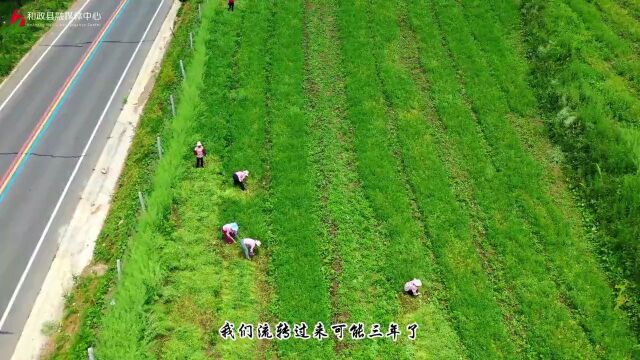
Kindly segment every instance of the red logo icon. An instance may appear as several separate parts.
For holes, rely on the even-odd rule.
[[[13,25],[15,22],[19,20],[19,26],[21,27],[25,26],[26,20],[22,14],[21,15],[18,9],[14,9],[13,13],[10,20],[10,25]]]

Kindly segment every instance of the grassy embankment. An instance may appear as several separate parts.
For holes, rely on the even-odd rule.
[[[161,133],[163,140],[170,136],[167,127],[172,118],[168,98],[173,93],[179,101],[180,95],[175,91],[181,87],[179,59],[188,60],[191,55],[188,44],[190,31],[194,31],[199,24],[197,13],[197,2],[188,2],[180,9],[174,32],[174,36],[166,55],[138,127],[111,205],[111,209],[97,242],[92,263],[85,272],[77,278],[74,290],[66,297],[64,317],[59,331],[53,340],[51,359],[84,358],[88,347],[95,343],[97,331],[105,310],[109,307],[110,293],[116,281],[115,260],[123,257],[136,227],[140,210],[137,191],[147,193],[151,190],[150,182],[158,163],[158,157],[155,145],[157,135]]]

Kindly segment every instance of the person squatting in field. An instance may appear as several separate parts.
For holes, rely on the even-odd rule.
[[[250,260],[255,254],[254,252],[256,247],[260,247],[261,246],[261,242],[260,241],[249,238],[245,238],[240,241],[240,242],[243,252],[246,258]]]
[[[419,287],[423,286],[422,285],[422,282],[418,279],[414,279],[404,284],[404,291],[408,294],[412,296],[418,296],[419,294]]]
[[[247,170],[243,170],[245,171],[239,171],[234,173],[233,176],[234,185],[235,185],[239,186],[244,192],[246,190],[245,185],[245,181],[248,176],[249,176],[249,171]]]
[[[235,0],[228,0],[228,11],[234,11]]]
[[[200,141],[198,141],[196,146],[194,149],[194,154],[196,157],[196,168],[203,168],[204,166],[204,158],[207,154],[205,149]]]
[[[235,239],[238,235],[239,227],[237,223],[229,223],[231,224],[226,224],[222,226],[221,230],[223,238],[227,243],[228,244],[233,244],[235,241]]]

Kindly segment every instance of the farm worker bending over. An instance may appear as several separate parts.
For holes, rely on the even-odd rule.
[[[234,8],[235,0],[228,0],[228,11],[234,11]]]
[[[245,185],[245,181],[248,176],[249,176],[249,171],[247,170],[243,170],[245,171],[239,171],[234,173],[233,175],[234,185],[238,185],[243,191],[246,190]]]
[[[419,294],[418,288],[422,286],[422,282],[418,279],[414,279],[404,284],[404,291],[408,294],[414,296],[418,296]]]
[[[221,229],[224,240],[229,244],[233,244],[238,234],[239,227],[237,223],[231,223],[229,224],[225,224]]]
[[[260,241],[248,238],[244,238],[246,239],[242,239],[240,243],[242,247],[244,254],[246,258],[251,260],[251,257],[255,256],[254,252],[255,248],[261,246],[261,242]]]
[[[205,149],[200,141],[198,141],[196,146],[194,149],[194,154],[196,157],[196,168],[203,168],[204,166],[204,158],[206,155],[206,149]]]

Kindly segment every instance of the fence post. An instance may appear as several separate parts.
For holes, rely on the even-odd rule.
[[[186,80],[186,75],[183,61],[181,58],[180,63],[180,67],[183,79],[184,80]]]
[[[142,192],[138,191],[139,199],[143,212],[146,212],[145,200],[144,199]]]
[[[89,347],[87,351],[88,353],[88,359],[91,360],[95,360],[94,350],[93,347]]]
[[[189,34],[190,43],[190,47],[192,50],[194,46],[193,45],[193,34],[191,31]]]
[[[117,259],[117,271],[118,281],[120,281],[122,277],[122,271],[121,260],[119,259]]]
[[[161,141],[160,136],[157,136],[157,148],[159,156],[159,158],[162,158],[163,154],[161,143]]]
[[[174,118],[176,115],[176,109],[174,97],[173,95],[170,95],[170,100],[171,108],[173,116]]]

